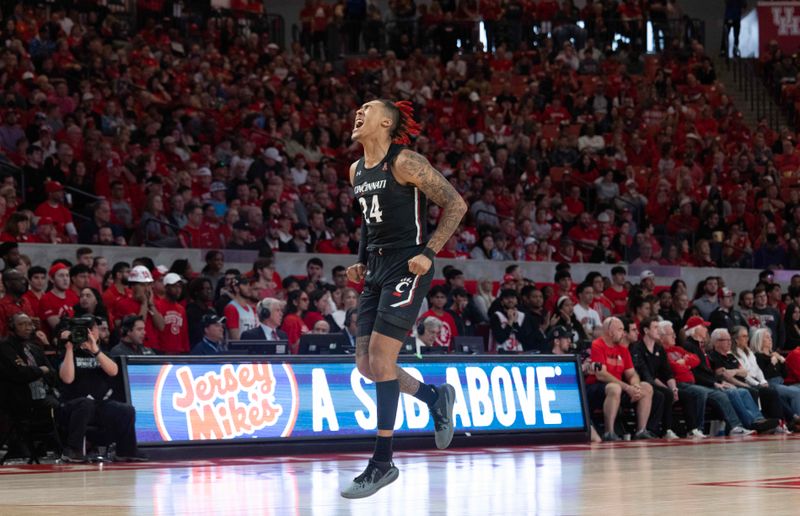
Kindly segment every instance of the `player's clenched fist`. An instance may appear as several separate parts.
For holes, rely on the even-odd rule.
[[[427,273],[431,266],[432,262],[429,258],[422,254],[418,254],[420,255],[415,256],[408,261],[409,272],[415,275],[423,275]]]
[[[361,263],[357,263],[348,267],[346,271],[348,279],[349,280],[355,283],[359,283],[364,279],[366,271],[366,266]]]

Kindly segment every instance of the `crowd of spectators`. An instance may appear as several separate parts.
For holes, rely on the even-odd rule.
[[[472,208],[441,256],[450,258],[719,266],[794,267],[800,263],[798,191],[786,187],[796,163],[791,131],[775,132],[764,123],[748,128],[728,97],[700,43],[675,30],[661,31],[664,50],[656,55],[643,55],[640,37],[618,38],[626,30],[603,32],[604,23],[623,19],[629,28],[657,18],[657,1],[642,11],[638,2],[589,2],[587,8],[570,13],[583,27],[553,17],[549,33],[545,14],[526,10],[522,43],[498,35],[486,53],[477,40],[444,58],[411,43],[408,52],[370,47],[364,55],[313,59],[313,30],[284,50],[265,32],[241,32],[230,18],[210,17],[190,26],[151,18],[128,39],[116,39],[116,18],[107,12],[18,6],[4,17],[0,146],[5,160],[23,174],[4,173],[0,195],[1,241],[246,249],[269,252],[353,253],[357,246],[359,217],[345,173],[360,150],[349,138],[354,109],[367,99],[382,97],[412,100],[424,132],[412,145],[457,186]],[[438,6],[445,15],[469,10],[470,1]],[[580,27],[581,37],[557,37],[561,27]],[[435,227],[440,209],[430,206],[427,221]],[[500,2],[505,18],[517,2]],[[412,19],[424,20],[422,7]]]

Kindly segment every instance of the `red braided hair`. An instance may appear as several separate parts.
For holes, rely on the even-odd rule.
[[[398,111],[399,115],[398,119],[397,126],[393,132],[394,134],[393,143],[401,145],[409,145],[412,137],[419,135],[421,131],[421,126],[413,117],[414,109],[413,104],[409,101],[398,101],[393,104]]]

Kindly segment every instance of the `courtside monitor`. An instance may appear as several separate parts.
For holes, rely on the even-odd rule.
[[[479,336],[454,336],[453,347],[454,351],[458,353],[477,354],[483,354],[485,351],[483,337]]]
[[[346,354],[352,351],[349,340],[346,335],[339,333],[330,333],[326,334],[305,334],[300,337],[299,346],[299,355],[319,355]]]
[[[288,340],[276,340],[272,341],[264,340],[233,340],[228,342],[228,348],[229,352],[247,355],[286,355],[290,354]]]

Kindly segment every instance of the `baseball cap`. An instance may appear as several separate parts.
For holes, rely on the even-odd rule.
[[[177,284],[185,281],[181,276],[176,273],[169,273],[164,276],[163,282],[165,286]]]
[[[264,152],[264,156],[269,159],[271,159],[278,162],[282,162],[283,160],[277,148],[273,147],[268,147]]]
[[[548,340],[552,342],[556,339],[563,338],[572,338],[571,334],[564,326],[558,325],[560,326],[556,326],[549,331],[547,336]]]
[[[736,294],[730,288],[726,287],[725,287],[721,289],[721,293],[722,297],[734,296]]]
[[[210,176],[212,175],[211,170],[207,167],[201,167],[196,170],[194,174],[196,176]]]
[[[218,316],[214,314],[209,314],[202,317],[202,323],[204,328],[214,324],[223,324],[225,320],[225,317]]]
[[[701,317],[697,316],[693,316],[688,319],[684,328],[685,330],[689,330],[695,327],[699,326],[703,326],[708,327],[711,323],[706,321]]]
[[[516,280],[512,274],[505,274],[503,277],[503,283],[512,282]]]
[[[599,222],[606,223],[610,222],[610,217],[607,212],[601,212],[597,217],[597,221]]]
[[[525,246],[538,243],[535,237],[529,236],[524,240],[524,244]]]
[[[61,270],[66,269],[68,270],[69,268],[66,264],[59,262],[54,265],[49,269],[48,274],[50,278],[53,278],[57,272]]]
[[[46,182],[45,183],[45,189],[47,194],[51,193],[64,190],[63,186],[60,182],[56,181],[48,181]]]
[[[220,182],[213,182],[210,186],[209,190],[213,193],[213,192],[222,191],[226,191],[226,187],[224,183]]]
[[[43,217],[40,217],[37,223],[37,226],[47,225],[49,224],[50,225],[54,224],[53,218],[46,216]]]
[[[650,278],[650,279],[655,278],[655,274],[650,270],[644,270],[640,275],[640,279],[642,280]]]

